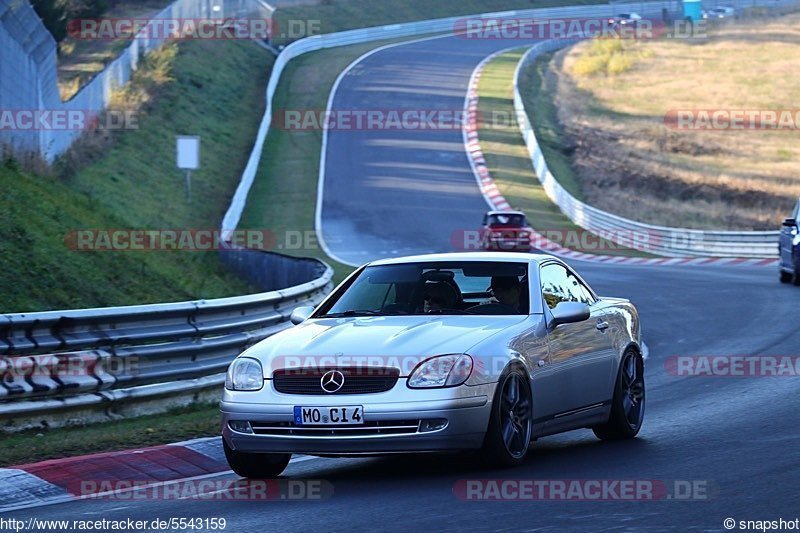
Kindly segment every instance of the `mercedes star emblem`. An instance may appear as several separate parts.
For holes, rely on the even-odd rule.
[[[334,393],[340,390],[344,384],[345,378],[343,373],[337,370],[330,370],[321,377],[320,383],[323,390],[328,393]]]

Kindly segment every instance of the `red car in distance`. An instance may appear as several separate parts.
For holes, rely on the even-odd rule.
[[[526,216],[522,211],[489,211],[483,216],[482,231],[482,239],[483,249],[489,251],[532,251],[531,241],[533,230],[528,224]]]

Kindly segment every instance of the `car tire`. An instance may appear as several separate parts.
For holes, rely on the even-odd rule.
[[[228,463],[232,470],[238,475],[245,478],[254,479],[268,479],[278,477],[286,468],[291,458],[291,454],[255,453],[240,452],[231,448],[223,438],[223,446],[225,455]]]
[[[793,278],[794,277],[796,280],[796,276],[794,276],[790,273],[789,273],[782,270],[780,272],[780,282],[783,283],[788,283],[792,282]]]
[[[793,284],[796,286],[800,286],[800,268],[796,267],[794,273],[793,280]]]
[[[483,462],[486,466],[506,468],[516,466],[524,462],[531,441],[533,424],[532,422],[533,404],[530,382],[525,372],[517,367],[512,367],[503,373],[496,388],[491,408],[492,412],[480,454]]]
[[[643,422],[645,407],[645,388],[643,359],[635,350],[629,349],[624,354],[618,372],[609,420],[607,423],[595,426],[591,429],[600,440],[617,440],[633,438],[637,435]]]

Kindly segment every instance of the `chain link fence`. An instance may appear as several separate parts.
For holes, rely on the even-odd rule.
[[[270,19],[272,8],[260,0],[177,0],[153,17],[147,25],[140,30],[118,57],[68,101],[62,103],[57,80],[57,44],[27,0],[0,0],[0,112],[19,112],[48,113],[73,111],[89,115],[99,115],[108,105],[114,91],[127,83],[143,57],[163,45],[167,37],[155,28],[164,27],[157,21],[195,19]],[[38,156],[49,163],[65,152],[82,132],[79,128],[70,128],[12,127],[0,123],[0,150],[17,157]]]

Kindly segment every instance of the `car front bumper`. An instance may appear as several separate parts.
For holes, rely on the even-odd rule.
[[[255,453],[302,453],[322,455],[375,455],[398,453],[472,450],[480,448],[489,422],[494,385],[467,386],[427,391],[407,389],[402,378],[393,391],[376,394],[330,395],[290,395],[271,392],[263,394],[275,397],[273,401],[261,403],[234,401],[241,399],[242,393],[226,392],[220,404],[222,415],[222,434],[228,445],[236,451]],[[382,429],[366,434],[353,435],[341,428],[324,426],[325,430],[331,429],[330,434],[321,434],[318,427],[294,426],[294,406],[342,406],[363,405],[364,431],[359,428],[360,433],[372,431],[366,424],[379,424],[389,427],[420,420],[418,431],[410,433],[396,433],[391,429]],[[440,429],[421,431],[425,421],[446,421],[446,425]],[[252,433],[232,430],[231,421],[250,423]],[[290,433],[281,428],[281,434],[267,434],[276,423],[298,428]],[[314,430],[312,435],[305,433],[309,428]],[[415,395],[428,398],[408,398]]]

